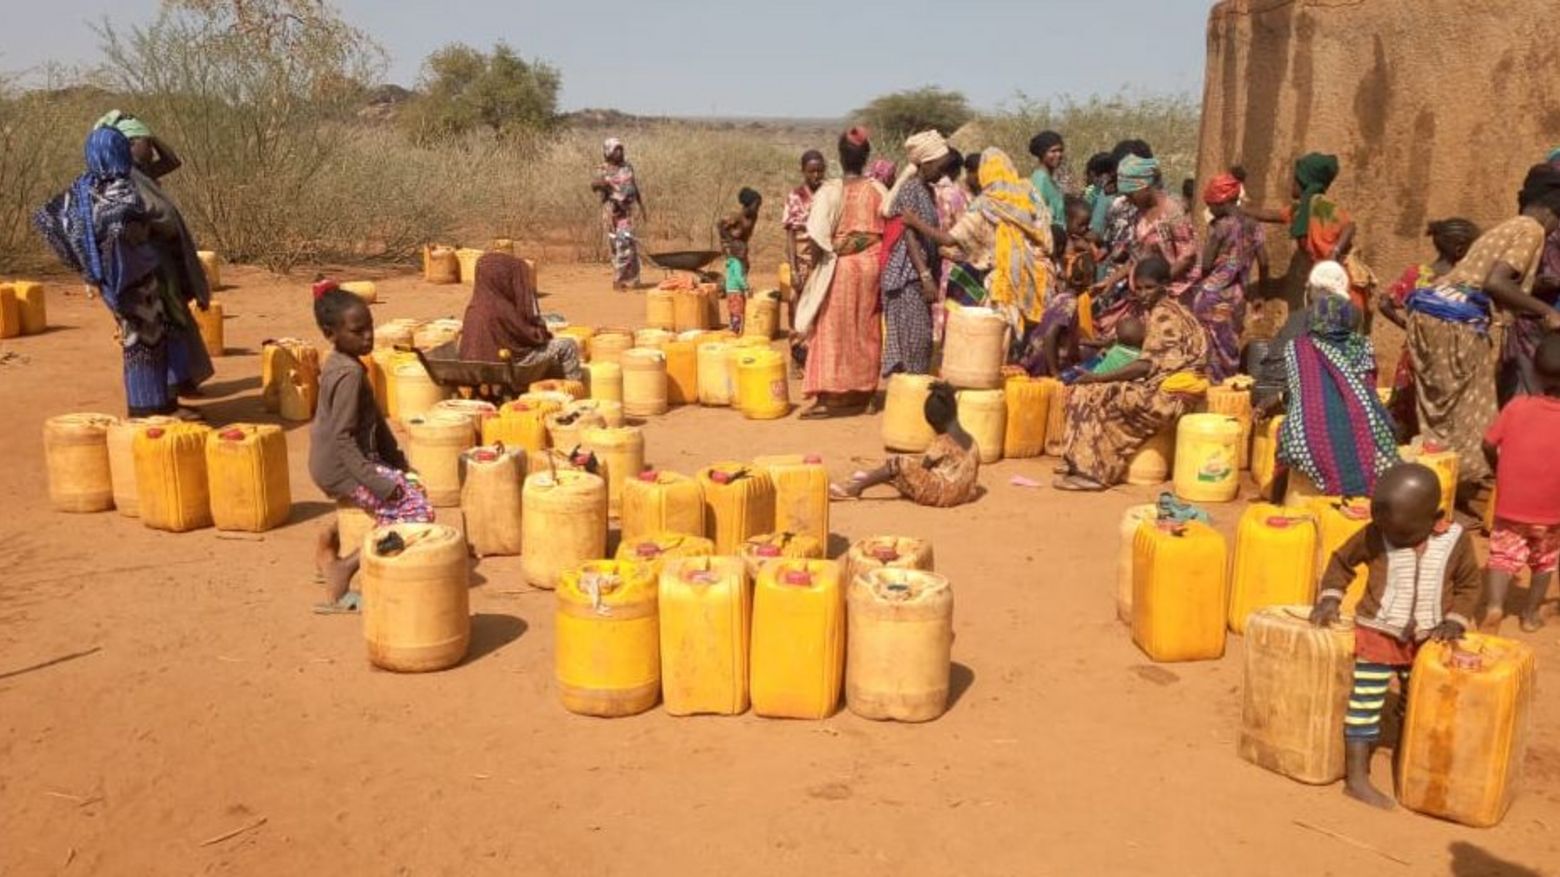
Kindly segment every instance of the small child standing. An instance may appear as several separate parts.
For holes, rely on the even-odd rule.
[[[385,419],[378,409],[360,357],[373,351],[374,321],[366,305],[357,296],[334,287],[323,292],[314,302],[316,322],[333,349],[321,369],[316,415],[311,429],[309,466],[312,479],[332,500],[349,502],[373,515],[377,525],[408,522],[432,522],[434,513],[423,489],[416,480]],[[321,533],[316,550],[316,564],[327,586],[327,601],[314,607],[321,614],[355,612],[359,607],[359,594],[348,589],[360,563],[357,547],[340,557],[340,532],[334,521]]]
[[[749,266],[748,256],[749,244],[757,223],[762,197],[757,191],[745,187],[738,193],[739,211],[724,217],[718,221],[717,228],[725,260],[725,294],[731,331],[739,334],[743,331]]]
[[[1115,343],[1109,348],[1086,361],[1063,372],[1061,379],[1064,384],[1071,385],[1084,374],[1107,374],[1131,364],[1140,358],[1146,338],[1146,326],[1138,316],[1129,315],[1122,318],[1117,325]]]
[[[895,455],[874,471],[856,474],[846,485],[830,484],[830,495],[833,500],[859,499],[866,489],[879,485],[891,485],[903,496],[920,505],[935,507],[953,507],[975,499],[979,467],[979,452],[974,440],[957,421],[957,405],[955,393],[950,385],[940,382],[933,385],[923,408],[923,415],[936,434],[923,455]]]
[[[1534,355],[1534,370],[1544,395],[1516,397],[1504,408],[1486,433],[1482,449],[1496,473],[1495,514],[1490,539],[1487,576],[1488,602],[1480,629],[1497,634],[1503,617],[1506,594],[1515,575],[1525,567],[1531,571],[1529,595],[1521,616],[1521,629],[1532,633],[1543,626],[1539,611],[1560,560],[1560,468],[1552,458],[1555,436],[1560,435],[1560,336],[1551,334],[1543,339]]]
[[[1309,620],[1321,628],[1338,619],[1341,602],[1358,566],[1367,567],[1366,591],[1356,609],[1354,680],[1343,731],[1346,745],[1346,794],[1373,806],[1390,810],[1394,801],[1371,785],[1369,774],[1372,753],[1381,736],[1381,718],[1391,678],[1398,677],[1401,709],[1414,659],[1426,638],[1453,642],[1464,635],[1481,590],[1481,576],[1472,538],[1460,525],[1440,519],[1440,484],[1433,470],[1419,464],[1399,464],[1380,475],[1372,502],[1372,522],[1336,550],[1321,580],[1318,598]]]

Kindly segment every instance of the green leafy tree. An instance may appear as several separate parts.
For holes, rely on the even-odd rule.
[[[421,141],[445,139],[484,129],[498,135],[546,130],[555,126],[561,77],[556,69],[541,61],[526,61],[501,41],[489,55],[462,44],[451,44],[436,51],[426,59],[419,95],[404,117],[414,137]]]
[[[874,99],[855,114],[875,130],[876,140],[886,140],[895,143],[916,132],[933,128],[949,136],[975,116],[966,98],[962,93],[931,86],[887,94]]]

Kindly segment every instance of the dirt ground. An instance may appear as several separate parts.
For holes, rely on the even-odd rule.
[[[486,560],[475,566],[473,649],[464,664],[443,673],[398,676],[369,666],[357,618],[312,615],[311,540],[330,508],[306,474],[308,428],[290,426],[294,519],[259,541],[224,540],[211,530],[173,536],[113,513],[67,516],[48,509],[40,432],[45,416],[72,411],[122,412],[119,366],[104,308],[63,283],[50,285],[51,332],[0,344],[18,357],[0,365],[0,449],[12,468],[1,482],[0,577],[0,873],[729,874],[1532,874],[1560,872],[1560,705],[1542,688],[1534,710],[1524,792],[1499,827],[1478,831],[1401,811],[1380,814],[1345,800],[1338,787],[1304,787],[1236,757],[1243,657],[1237,636],[1221,661],[1150,668],[1114,615],[1116,528],[1123,508],[1153,497],[1146,487],[1081,497],[1009,485],[1014,474],[1049,482],[1051,459],[1004,462],[983,471],[984,498],[955,512],[874,500],[834,507],[835,543],[884,532],[929,537],[956,592],[956,700],[944,718],[922,726],[871,723],[844,712],[820,723],[743,717],[587,719],[563,711],[552,689],[552,595],[523,585],[517,558]],[[648,459],[674,471],[762,453],[821,452],[837,477],[881,456],[877,417],[820,423],[746,421],[729,410],[682,408],[646,426]],[[314,338],[306,282],[233,267],[223,292],[229,348],[203,406],[214,422],[267,420],[258,399],[259,343],[284,334]],[[642,299],[610,292],[604,266],[543,266],[544,308],[588,324],[640,324]],[[384,278],[375,317],[461,315],[467,289]],[[1529,637],[1543,666],[1560,659],[1560,626]],[[1228,533],[1242,505],[1211,510]]]

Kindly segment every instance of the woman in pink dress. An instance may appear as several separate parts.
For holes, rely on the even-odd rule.
[[[809,340],[803,390],[816,401],[802,416],[808,420],[862,412],[876,393],[882,349],[879,259],[884,227],[880,209],[887,192],[880,183],[863,176],[871,146],[865,129],[853,128],[840,138],[838,148],[844,178],[826,182],[815,194],[808,221],[808,236],[819,254],[798,308],[797,330]]]

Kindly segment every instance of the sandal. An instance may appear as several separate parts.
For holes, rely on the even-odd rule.
[[[797,415],[799,420],[823,420],[832,418],[836,416],[834,412],[825,405],[818,403]]]
[[[853,494],[840,485],[831,482],[829,486],[829,499],[833,502],[839,502],[856,501],[861,499],[860,494]]]
[[[334,602],[314,604],[313,613],[322,615],[343,614],[357,614],[361,608],[361,593],[349,590]]]
[[[1073,474],[1056,478],[1053,482],[1053,487],[1058,490],[1074,492],[1102,492],[1108,489],[1105,485],[1081,475]]]

